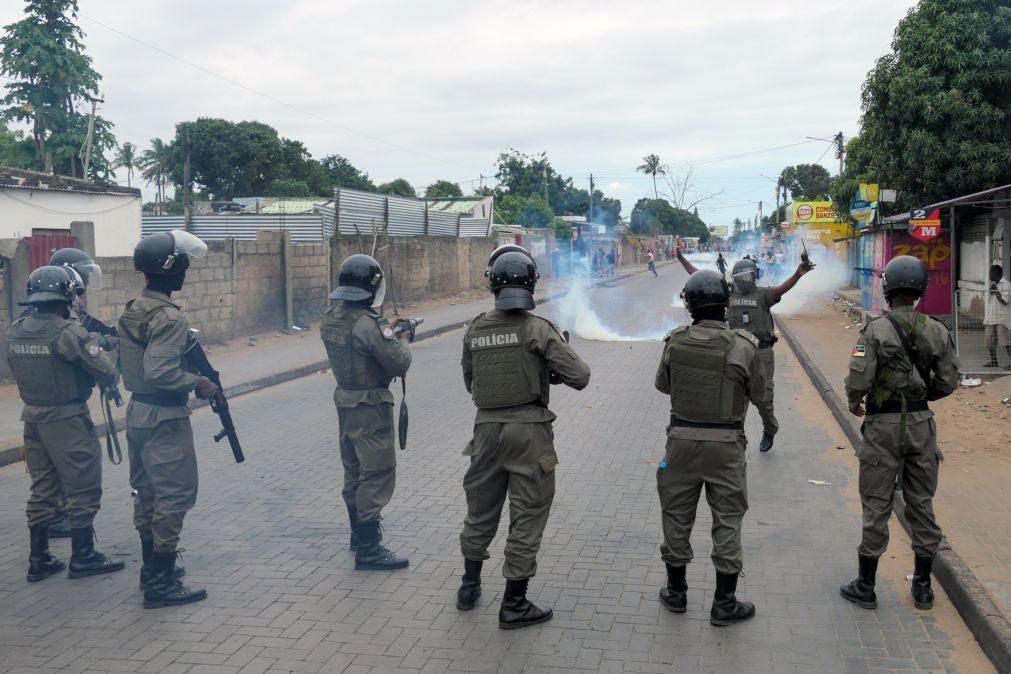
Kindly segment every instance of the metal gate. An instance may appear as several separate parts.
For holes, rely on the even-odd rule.
[[[52,234],[34,235],[30,237],[26,237],[29,247],[30,267],[29,271],[33,271],[39,267],[47,265],[53,253],[62,248],[76,248],[78,245],[76,237],[69,234]]]

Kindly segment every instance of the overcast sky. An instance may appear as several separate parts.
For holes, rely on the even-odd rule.
[[[120,2],[111,0],[79,0],[87,51],[103,78],[101,114],[114,123],[117,139],[146,147],[151,138],[172,139],[176,122],[207,116],[267,122],[284,136],[302,140],[316,158],[339,152],[380,182],[403,176],[419,189],[439,178],[461,182],[467,194],[482,176],[493,175],[498,153],[511,147],[530,153],[546,151],[554,167],[585,188],[592,172],[606,194],[622,200],[626,215],[637,198],[653,193],[650,178],[634,172],[644,154],[655,153],[676,168],[695,161],[697,193],[720,193],[699,209],[709,224],[722,224],[757,213],[757,202],[774,203],[773,177],[786,165],[820,161],[835,174],[839,167],[828,144],[804,139],[857,131],[860,87],[875,59],[889,50],[893,30],[914,0],[821,0],[613,1],[510,0],[497,2],[341,0]],[[21,19],[22,2],[0,2],[0,25]]]

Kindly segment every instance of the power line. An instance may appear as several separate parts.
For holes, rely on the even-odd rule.
[[[400,145],[366,133],[286,102],[271,95],[248,86],[193,62],[187,60],[159,47],[102,22],[92,17],[79,13],[80,17],[88,20],[110,31],[188,66],[276,104],[354,134],[392,148],[439,162],[464,168],[469,168],[464,165]]]

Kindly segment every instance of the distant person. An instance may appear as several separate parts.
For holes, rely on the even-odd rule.
[[[1011,283],[1003,277],[1003,271],[1001,265],[993,265],[990,270],[990,284],[984,301],[984,342],[990,357],[989,361],[982,367],[993,368],[999,368],[998,347],[1002,347],[1009,357],[1009,364],[1004,368],[1011,371],[1011,304]]]
[[[557,279],[561,277],[562,267],[562,263],[560,249],[555,248],[551,255],[551,263],[553,275]]]
[[[647,263],[648,269],[652,274],[654,278],[658,276],[655,264],[655,260],[653,252],[648,250],[647,255]]]
[[[726,271],[727,267],[727,263],[721,252],[720,252],[716,261],[716,264],[721,275],[721,276],[725,276]]]

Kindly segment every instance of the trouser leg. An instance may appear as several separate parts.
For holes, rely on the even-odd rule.
[[[377,405],[360,405],[345,412],[342,418],[347,424],[347,439],[353,448],[358,466],[358,480],[354,498],[359,521],[367,523],[378,522],[381,518],[381,511],[390,501],[394,492],[396,477],[396,454],[394,434],[392,404]]]
[[[557,461],[553,446],[553,435],[550,422],[531,424],[503,424],[502,441],[509,459],[506,465],[509,475],[510,528],[505,544],[503,574],[507,580],[529,579],[535,575],[537,566],[536,558],[548,519],[555,491],[555,468]]]
[[[162,421],[149,431],[143,448],[140,453],[154,496],[153,512],[150,525],[155,553],[174,552],[177,547],[186,514],[195,505],[198,491],[198,471],[192,429],[188,417]]]
[[[37,426],[45,445],[50,448],[49,455],[59,477],[69,522],[72,529],[90,528],[101,505],[102,481],[101,447],[93,424],[87,415],[79,415],[69,418]]]
[[[463,480],[463,486],[467,501],[467,512],[460,537],[461,551],[464,558],[471,560],[484,560],[489,558],[487,551],[497,532],[500,521],[502,508],[507,494],[509,478],[502,464],[502,454],[497,451],[502,423],[475,424],[473,438],[467,450],[470,457],[470,464]]]
[[[28,471],[31,478],[30,494],[27,502],[26,513],[29,528],[48,526],[55,516],[57,511],[61,488],[58,474],[39,433],[38,424],[24,423],[25,458]]]
[[[155,493],[146,470],[143,455],[144,446],[150,434],[150,429],[144,429],[128,426],[126,434],[127,440],[130,475],[130,484],[135,493],[133,523],[141,538],[152,540],[151,524],[154,514]]]
[[[758,355],[765,372],[766,391],[759,411],[763,422],[763,431],[773,436],[778,432],[779,426],[778,421],[775,416],[774,407],[775,356],[774,349],[770,347],[759,349]]]
[[[739,445],[724,443],[708,443],[704,458],[708,468],[705,473],[706,495],[712,514],[712,559],[717,572],[727,574],[739,574],[743,567],[743,557],[741,539],[742,520],[748,508],[745,455],[743,442]]]
[[[692,440],[667,439],[666,468],[657,470],[657,487],[661,506],[662,528],[664,540],[661,546],[661,555],[665,563],[674,566],[684,566],[693,560],[693,552],[690,539],[695,520],[703,482],[699,467],[700,442]]]
[[[912,546],[916,556],[933,558],[940,546],[942,533],[936,521],[932,501],[937,487],[940,462],[940,455],[936,442],[936,426],[933,418],[908,426],[902,486],[905,508],[904,512],[911,529]]]
[[[892,512],[898,466],[897,452],[899,424],[877,422],[869,418],[863,425],[863,442],[858,452],[860,461],[859,474],[859,489],[863,511],[862,526],[862,539],[858,551],[860,555],[877,559],[887,548],[889,538],[888,523]]]
[[[349,437],[349,432],[351,421],[347,417],[352,408],[344,408],[338,407],[339,433],[339,442],[340,456],[344,474],[342,495],[349,513],[357,513],[357,494],[360,478],[360,468],[354,446]]]

